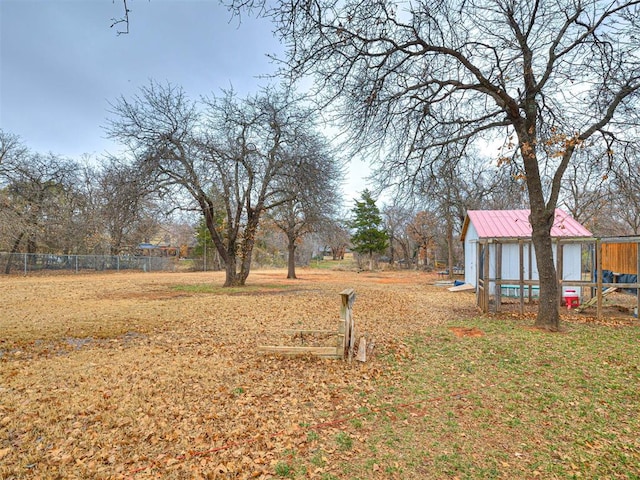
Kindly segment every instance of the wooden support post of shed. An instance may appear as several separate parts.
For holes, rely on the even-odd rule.
[[[351,361],[353,357],[355,341],[355,332],[352,311],[353,304],[355,300],[355,294],[353,289],[346,289],[340,292],[341,300],[340,316],[341,320],[339,326],[337,343],[336,348],[341,349],[343,356],[347,356],[349,361]]]
[[[636,280],[636,285],[637,283],[636,290],[637,299],[636,308],[636,314],[638,319],[640,319],[640,241],[636,245],[636,257],[637,261]]]
[[[596,297],[597,294],[596,289],[594,282],[596,282],[598,273],[597,268],[597,254],[596,243],[589,243],[590,253],[590,263],[589,268],[590,266],[591,279],[590,277],[591,282],[590,289],[591,295],[591,299]],[[596,277],[593,276],[596,275]]]
[[[484,311],[485,313],[489,311],[490,287],[490,283],[489,279],[490,269],[489,260],[490,262],[489,247],[488,241],[484,246],[483,270],[484,284],[484,304],[485,306]]]
[[[533,242],[529,242],[527,250],[528,250],[528,279],[530,282],[533,278]],[[530,305],[533,299],[532,286],[533,284],[529,283],[528,299]]]
[[[485,247],[483,242],[480,239],[476,245],[476,263],[477,267],[476,271],[477,299],[477,304],[481,309],[482,313],[487,313],[487,305],[485,302],[485,291],[484,262],[484,249]]]
[[[476,301],[477,305],[483,313],[486,313],[484,302],[484,284],[483,269],[481,269],[483,256],[482,242],[479,240],[476,244],[476,277]]]
[[[597,317],[600,321],[602,314],[602,306],[603,294],[602,287],[603,280],[602,269],[602,241],[598,238],[595,243],[596,265],[597,278],[596,279],[597,310]]]
[[[519,253],[519,288],[520,296],[519,300],[520,310],[520,314],[523,315],[524,313],[524,241],[521,237],[518,241]],[[531,288],[529,286],[529,291]]]
[[[496,280],[495,285],[495,303],[494,308],[496,313],[499,312],[501,304],[502,290],[502,245],[501,241],[496,243],[495,262],[495,276]]]

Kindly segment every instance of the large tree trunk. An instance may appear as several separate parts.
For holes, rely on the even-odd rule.
[[[241,262],[241,270],[239,276],[239,282],[237,286],[244,286],[249,275],[251,267],[252,253],[252,249],[242,258]]]
[[[122,230],[116,232],[112,232],[111,236],[110,253],[112,255],[119,255],[122,247],[123,239],[123,234]]]
[[[225,282],[223,287],[228,287],[243,286],[245,282],[241,281],[241,277],[238,273],[236,268],[237,264],[237,260],[234,252],[233,254],[227,256],[225,263]]]
[[[246,252],[249,247],[248,262],[250,266],[251,256],[250,251],[253,247],[253,242],[248,246],[245,239],[241,245],[242,257],[241,271],[237,272],[237,264],[238,260],[236,252],[237,251],[236,232],[230,229],[227,232],[226,244],[216,229],[216,223],[212,213],[213,209],[207,202],[205,198],[199,199],[205,218],[205,223],[213,241],[221,261],[225,267],[225,281],[223,287],[233,287],[244,286],[249,273],[249,267],[246,266],[247,256]]]
[[[240,260],[240,271],[237,271],[237,267],[238,259],[233,248],[229,248],[226,253],[226,259],[224,260],[225,266],[225,282],[223,287],[237,287],[244,286],[248,277],[250,272],[251,256],[251,250],[244,252],[245,246],[240,247],[244,254]]]
[[[288,243],[288,270],[287,279],[296,279],[295,266],[295,249],[296,251],[295,239],[289,238]]]
[[[256,208],[249,212],[248,217],[247,225],[243,234],[240,246],[241,256],[240,272],[236,276],[236,281],[234,286],[244,286],[247,279],[250,273],[253,249],[255,245],[255,238],[257,233],[260,217],[259,213],[262,209],[259,204]]]
[[[241,259],[240,271],[237,270],[238,259],[235,253],[231,248],[227,252],[225,263],[225,282],[223,287],[240,287],[245,286],[246,280],[249,274],[249,267],[251,260],[251,255],[248,256]]]
[[[540,291],[539,307],[535,324],[538,327],[553,331],[558,331],[560,327],[557,274],[553,256],[551,229],[554,221],[555,211],[546,209],[532,200],[531,205],[530,222],[532,229],[532,242],[535,248],[536,260],[539,275]]]
[[[546,203],[536,151],[536,120],[537,106],[534,101],[528,100],[526,110],[527,117],[525,122],[519,124],[518,135],[526,178],[530,209],[529,221],[532,228],[532,241],[535,251],[539,277],[540,292],[539,305],[535,326],[552,331],[558,331],[560,327],[558,288],[557,275],[553,258],[551,231],[555,218],[555,207],[558,199],[553,197]]]

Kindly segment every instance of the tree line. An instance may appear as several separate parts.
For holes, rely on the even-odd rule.
[[[51,153],[45,154],[31,151],[18,137],[7,132],[0,131],[0,250],[5,252],[81,254],[117,254],[155,234],[161,219],[161,203],[148,179],[130,166],[113,157],[105,158],[99,163],[83,159],[70,159]]]
[[[466,211],[471,209],[527,208],[526,193],[522,181],[508,169],[498,167],[480,153],[421,178],[419,194],[399,188],[378,209],[372,191],[362,192],[362,198],[344,199],[339,192],[341,169],[328,144],[318,145],[321,138],[314,136],[308,147],[316,150],[314,155],[307,155],[305,162],[288,165],[279,181],[291,195],[265,212],[260,222],[258,244],[274,253],[285,250],[289,278],[296,278],[295,265],[302,259],[297,250],[302,246],[307,261],[313,253],[328,251],[338,260],[348,248],[363,255],[363,267],[373,268],[374,256],[398,268],[447,268],[450,272],[464,261],[459,236]],[[129,254],[134,246],[157,236],[161,227],[180,233],[184,243],[196,241],[195,254],[202,256],[204,243],[215,247],[208,264],[223,270],[226,265],[213,241],[205,216],[182,194],[173,195],[148,172],[144,163],[107,156],[103,158],[74,160],[30,151],[16,136],[3,132],[0,136],[0,251],[11,252],[76,254]],[[640,168],[634,155],[625,168],[612,169],[606,158],[594,159],[586,152],[567,174],[558,204],[598,236],[640,234]],[[177,207],[196,210],[195,220],[188,224],[176,224],[167,215]],[[222,228],[228,225],[225,201],[219,196],[214,218],[215,228],[228,238]],[[154,85],[156,96],[159,89],[170,96],[176,93],[167,87]],[[279,232],[287,241],[273,240],[273,232]],[[373,240],[362,235],[362,228],[373,233]],[[234,226],[242,235],[244,226],[240,220]]]
[[[419,193],[395,190],[396,195],[385,203],[381,201],[377,212],[387,239],[384,247],[376,250],[377,257],[401,268],[445,269],[451,272],[455,267],[463,265],[463,253],[460,235],[467,210],[528,209],[526,190],[521,179],[506,168],[496,168],[489,158],[478,155],[421,179]],[[560,192],[558,206],[584,225],[597,237],[640,235],[640,155],[630,155],[628,161],[613,169],[605,155],[599,159],[593,159],[587,151],[583,152],[567,173]],[[358,217],[358,204],[377,203],[368,190],[355,203],[351,217]],[[348,222],[349,227],[357,227],[359,222]],[[347,231],[347,246],[350,235]]]
[[[340,202],[341,160],[319,128],[316,113],[287,88],[268,88],[242,99],[233,92],[193,101],[180,87],[152,82],[132,98],[120,98],[113,102],[106,132],[126,148],[123,154],[84,162],[32,152],[15,136],[5,132],[1,133],[0,182],[1,216],[0,249],[12,252],[108,253],[117,255],[130,246],[153,237],[171,212],[179,211],[200,219],[226,272],[225,286],[244,285],[249,274],[259,229],[268,223],[283,233],[287,240],[290,278],[295,278],[295,252],[303,236],[318,230],[333,220]]]

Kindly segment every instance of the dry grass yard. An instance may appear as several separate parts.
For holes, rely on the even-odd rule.
[[[286,280],[284,271],[253,271],[246,289],[221,289],[221,273],[136,273],[72,275],[45,277],[0,277],[0,478],[5,479],[293,478],[336,479],[468,479],[640,478],[640,330],[638,321],[627,315],[598,323],[573,313],[564,320],[565,331],[554,335],[530,328],[534,320],[511,314],[479,316],[472,293],[453,293],[432,284],[438,279],[422,272],[390,272],[364,273],[311,269],[299,271],[300,280]],[[339,292],[346,287],[357,290],[354,314],[359,331],[375,341],[374,355],[365,363],[257,354],[257,344],[290,341],[275,333],[286,328],[336,328],[339,315]]]

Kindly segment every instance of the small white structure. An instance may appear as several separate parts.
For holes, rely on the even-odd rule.
[[[529,210],[472,210],[467,212],[462,231],[461,238],[464,243],[465,261],[465,282],[477,288],[480,281],[488,270],[488,280],[489,294],[494,295],[496,283],[500,284],[502,296],[520,296],[522,283],[528,284],[524,289],[524,294],[528,296],[537,296],[537,282],[539,278],[534,251],[531,241],[532,229],[529,220]],[[553,244],[554,260],[558,266],[564,280],[581,280],[581,269],[582,242],[571,243],[569,238],[592,238],[591,232],[562,210],[556,208],[554,224],[550,235],[556,240]],[[558,244],[557,239],[563,239],[562,264],[557,264]],[[485,258],[490,258],[488,269],[483,264]],[[498,283],[489,279],[499,279]],[[566,288],[576,290],[576,286]]]

